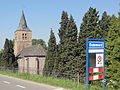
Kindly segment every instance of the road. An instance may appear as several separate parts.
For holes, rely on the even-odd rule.
[[[54,87],[49,85],[41,84],[29,81],[15,78],[3,75],[0,75],[0,90],[65,90],[62,88]]]

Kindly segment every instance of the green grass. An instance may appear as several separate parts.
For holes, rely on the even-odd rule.
[[[54,86],[61,87],[72,90],[111,90],[113,89],[109,89],[105,88],[107,89],[102,89],[101,87],[97,86],[91,86],[90,88],[86,89],[85,85],[79,84],[81,85],[76,85],[78,84],[70,80],[68,80],[58,79],[50,77],[46,77],[37,75],[34,75],[22,73],[13,73],[5,71],[4,71],[0,72],[0,74],[1,74],[14,77],[26,80],[34,81],[35,82],[42,83]]]

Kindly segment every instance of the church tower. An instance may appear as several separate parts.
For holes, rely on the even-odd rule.
[[[14,51],[15,57],[18,53],[19,52],[24,48],[31,46],[32,46],[32,31],[28,28],[24,14],[24,13],[22,10],[22,15],[20,20],[19,25],[17,29],[14,33]]]

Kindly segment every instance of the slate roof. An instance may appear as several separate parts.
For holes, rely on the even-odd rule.
[[[18,30],[30,30],[27,25],[24,13],[23,9],[22,11],[22,15],[20,20],[19,25],[17,29]]]
[[[16,55],[16,57],[28,57],[26,56],[30,57],[28,56],[36,57],[34,56],[40,57],[41,56],[45,56],[45,49],[40,45],[35,45],[25,48]]]

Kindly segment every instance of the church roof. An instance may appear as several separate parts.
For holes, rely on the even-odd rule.
[[[26,56],[30,57],[28,56],[36,57],[34,56],[40,57],[41,56],[45,56],[45,52],[44,48],[40,45],[35,45],[28,47],[23,49],[23,50],[18,53],[16,57],[28,57]]]
[[[17,29],[18,30],[30,30],[27,25],[27,23],[25,17],[23,9],[22,11],[22,15],[20,20],[19,25]]]

